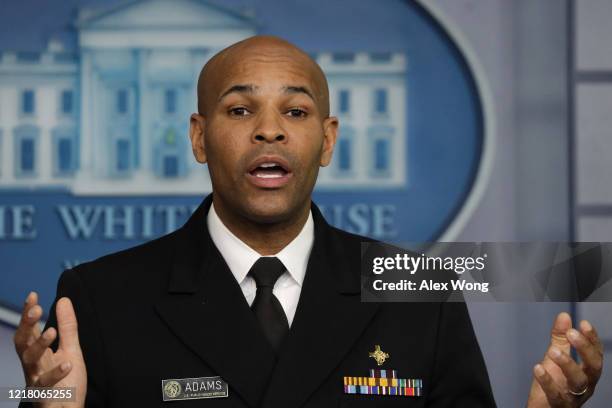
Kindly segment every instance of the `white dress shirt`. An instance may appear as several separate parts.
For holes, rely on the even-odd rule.
[[[277,280],[273,289],[273,293],[281,304],[291,327],[299,299],[309,257],[314,240],[314,225],[311,211],[307,220],[299,234],[286,246],[279,252],[273,256],[277,257],[287,269]],[[249,305],[253,303],[256,293],[256,282],[248,273],[251,268],[261,255],[233,234],[223,223],[217,214],[212,203],[207,216],[207,224],[211,239],[223,257],[239,285]]]

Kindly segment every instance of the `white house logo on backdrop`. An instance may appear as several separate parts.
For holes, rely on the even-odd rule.
[[[2,88],[2,99],[7,102],[0,128],[3,134],[0,187],[65,187],[74,195],[106,195],[199,194],[212,190],[208,174],[193,159],[187,136],[189,114],[196,110],[196,84],[199,71],[204,63],[222,48],[256,33],[255,23],[251,18],[202,3],[157,0],[143,1],[98,12],[80,11],[77,22],[79,45],[77,53],[65,53],[60,43],[51,41],[46,51],[39,53],[4,52],[0,61],[0,74],[20,78],[16,85]],[[335,52],[331,50],[322,50],[313,55],[328,76],[332,109],[341,119],[341,133],[333,166],[321,172],[317,187],[333,189],[403,187],[406,182],[405,132],[406,56],[402,53]]]
[[[408,1],[347,0],[269,3],[248,0],[260,8],[254,12],[240,11],[239,0],[120,0],[110,7],[105,0],[88,0],[88,7],[41,9],[41,14],[71,27],[66,35],[50,35],[43,44],[23,48],[10,46],[17,39],[0,38],[0,261],[6,271],[0,289],[0,320],[16,323],[23,296],[35,288],[47,307],[54,297],[58,275],[67,267],[149,240],[179,228],[211,188],[207,167],[198,164],[193,158],[188,137],[189,115],[196,110],[196,84],[201,67],[216,52],[235,42],[259,33],[285,36],[308,51],[321,66],[329,80],[331,111],[340,118],[340,132],[331,166],[321,169],[313,198],[329,222],[342,229],[396,243],[435,240],[457,227],[474,203],[478,185],[482,187],[491,144],[485,128],[488,121],[477,82],[463,54],[449,34],[418,2]],[[23,5],[15,3],[16,15],[28,15]],[[329,24],[329,16],[344,16]]]

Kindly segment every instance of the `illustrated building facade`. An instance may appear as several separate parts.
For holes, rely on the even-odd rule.
[[[75,195],[95,195],[200,194],[211,189],[207,169],[193,160],[188,137],[189,115],[196,110],[196,82],[201,67],[214,54],[228,45],[257,33],[254,17],[195,0],[141,0],[102,10],[82,9],[77,16],[78,49],[69,51],[59,40],[51,39],[46,50],[40,52],[0,51],[0,188],[65,187]],[[340,135],[331,165],[321,171],[317,185],[318,189],[401,188],[406,185],[406,56],[402,53],[339,52],[332,50],[322,50],[312,54],[328,76],[332,114],[340,118]]]

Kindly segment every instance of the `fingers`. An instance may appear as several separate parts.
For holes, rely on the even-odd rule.
[[[582,369],[569,355],[562,352],[557,347],[551,347],[548,353],[548,355],[561,369],[566,379],[569,390],[579,393],[586,388],[589,383],[589,379]]]
[[[533,372],[536,380],[540,385],[545,394],[550,405],[553,407],[563,406],[565,402],[564,393],[562,393],[558,385],[551,376],[541,364],[537,364],[534,368]]]
[[[603,363],[603,357],[599,349],[584,335],[574,329],[570,329],[567,334],[567,338],[578,353],[582,360],[583,364],[583,370],[593,384],[597,382],[601,374]]]
[[[567,331],[572,328],[572,323],[570,315],[566,311],[558,314],[554,322],[551,332],[551,339],[550,346],[559,348],[562,351],[569,354],[570,350],[570,344],[566,336]]]
[[[603,343],[600,340],[597,332],[595,328],[586,320],[582,320],[580,323],[580,330],[583,335],[595,346],[599,353],[603,355],[604,351]]]
[[[69,362],[63,362],[52,369],[46,372],[39,376],[37,380],[35,385],[41,387],[50,387],[55,385],[69,374],[72,368],[72,364]]]
[[[39,361],[43,354],[55,339],[57,333],[54,328],[49,328],[33,343],[24,351],[21,357],[22,362],[26,371],[30,373],[35,372]]]
[[[19,324],[14,336],[14,341],[17,352],[20,355],[40,336],[40,329],[38,325],[39,320],[42,316],[43,310],[38,304],[38,296],[35,292],[31,292],[26,299]]]
[[[21,360],[25,368],[31,369],[35,367],[43,354],[55,339],[57,333],[53,327],[50,327],[33,343],[25,350],[21,356]]]
[[[59,345],[60,349],[75,351],[80,350],[77,321],[73,306],[69,298],[65,297],[59,299],[56,305],[56,312],[59,335]]]

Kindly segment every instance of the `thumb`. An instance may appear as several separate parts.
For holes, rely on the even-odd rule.
[[[56,305],[56,313],[58,325],[59,339],[59,348],[68,351],[75,351],[80,348],[78,333],[78,326],[76,317],[72,303],[69,298],[65,297],[59,299]]]
[[[551,332],[551,339],[550,343],[549,348],[553,346],[556,347],[567,354],[569,354],[571,346],[566,336],[567,331],[572,328],[572,323],[570,315],[566,312],[562,312],[556,316]]]

